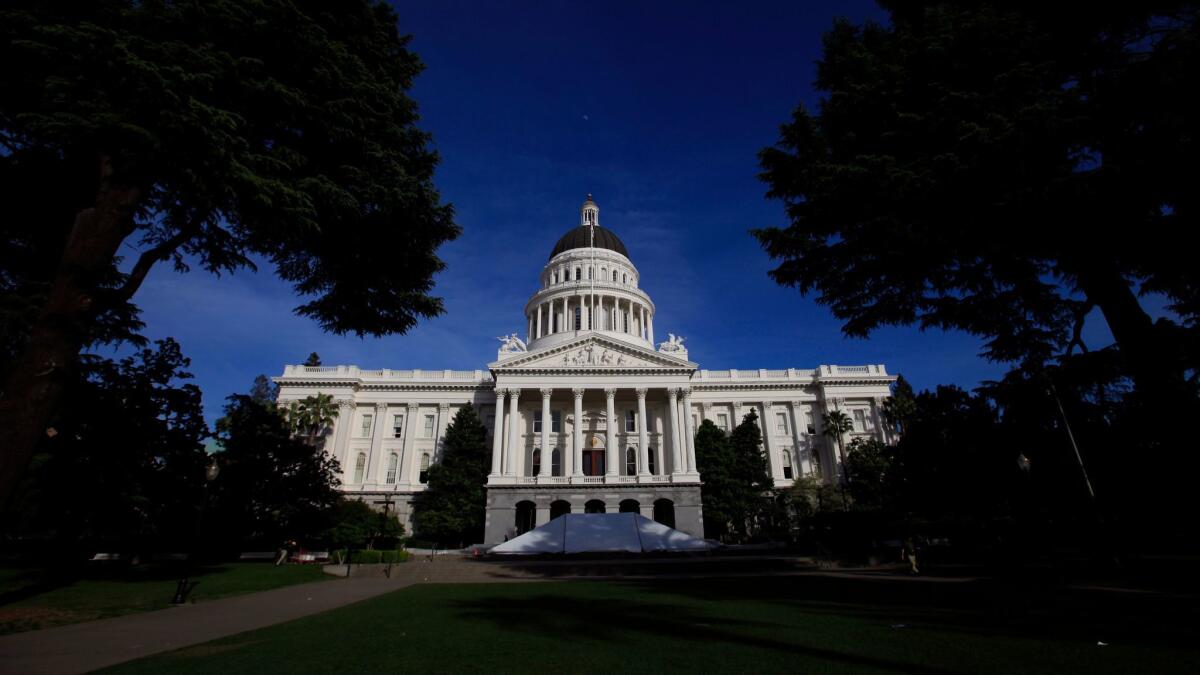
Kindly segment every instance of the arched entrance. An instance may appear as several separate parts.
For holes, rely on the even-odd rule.
[[[619,504],[619,513],[640,513],[640,505],[638,501],[633,499],[624,499]]]
[[[585,505],[585,513],[590,514],[602,514],[606,512],[606,506],[604,502],[600,500],[593,499],[586,502]]]
[[[528,500],[517,502],[515,510],[515,529],[518,536],[533,529],[535,525],[536,513],[536,506],[534,502]]]
[[[550,519],[552,520],[562,515],[570,513],[571,508],[570,503],[564,500],[556,500],[550,504]]]
[[[675,523],[674,504],[670,499],[659,499],[654,502],[654,520],[657,522],[672,528],[675,528]]]

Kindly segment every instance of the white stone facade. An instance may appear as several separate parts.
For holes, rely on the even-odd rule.
[[[835,445],[819,434],[822,413],[842,409],[856,425],[845,441],[861,436],[890,440],[880,410],[893,379],[882,365],[708,371],[689,361],[683,338],[674,336],[654,347],[654,303],[638,286],[640,276],[615,236],[599,227],[599,210],[589,196],[581,211],[581,226],[564,237],[540,275],[540,287],[525,307],[526,337],[504,336],[496,361],[485,370],[362,370],[354,366],[319,367],[287,366],[279,382],[281,403],[319,393],[332,394],[340,412],[325,447],[342,466],[342,489],[381,508],[394,509],[411,533],[411,504],[425,488],[423,470],[439,460],[440,440],[457,409],[471,402],[489,429],[493,461],[488,481],[486,543],[496,543],[564,512],[636,510],[699,537],[704,530],[694,443],[695,429],[705,419],[729,431],[753,408],[764,431],[764,449],[776,487],[788,487],[796,477],[813,474],[832,481],[840,469]]]

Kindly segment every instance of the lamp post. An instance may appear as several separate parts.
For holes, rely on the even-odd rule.
[[[190,571],[192,567],[192,560],[197,553],[196,541],[200,536],[204,513],[208,502],[208,485],[217,478],[220,472],[220,466],[214,458],[205,468],[204,481],[202,491],[202,499],[198,513],[196,529],[196,535],[193,541],[193,549],[185,566],[185,571]],[[178,582],[176,591],[172,600],[172,604],[184,604],[190,589],[190,575],[186,575]]]

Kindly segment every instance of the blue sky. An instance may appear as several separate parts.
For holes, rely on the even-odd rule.
[[[405,335],[380,339],[331,336],[291,312],[298,303],[289,286],[275,279],[269,267],[216,278],[199,271],[181,275],[160,264],[134,300],[144,309],[148,337],[174,336],[190,357],[210,421],[219,415],[224,396],[248,389],[256,373],[276,374],[316,350],[327,365],[343,363],[372,368],[476,369],[496,358],[497,336],[526,330],[522,309],[557,238],[578,222],[579,205],[591,192],[601,207],[601,223],[622,237],[658,310],[655,336],[686,335],[691,358],[705,368],[810,368],[820,364],[884,363],[922,388],[949,382],[971,387],[1005,370],[978,357],[982,341],[966,334],[901,328],[883,329],[867,340],[846,339],[829,311],[768,279],[771,263],[747,230],[784,223],[781,204],[764,199],[765,186],[757,178],[757,151],[775,140],[779,126],[797,103],[818,100],[811,86],[822,34],[838,15],[856,21],[884,18],[872,3],[499,2],[396,2],[403,30],[427,66],[413,92],[442,159],[435,183],[454,206],[464,235],[441,250],[448,269],[438,277],[436,293],[445,298],[447,313]],[[1110,342],[1099,320],[1091,322],[1089,346]]]

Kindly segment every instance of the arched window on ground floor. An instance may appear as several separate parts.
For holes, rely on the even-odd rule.
[[[633,499],[624,499],[619,504],[619,513],[640,513],[640,505],[638,501]]]
[[[654,501],[654,520],[657,522],[672,528],[675,528],[675,517],[673,501],[665,498]]]
[[[550,505],[550,519],[552,520],[560,516],[570,513],[571,508],[570,503],[564,500],[555,500]]]
[[[536,511],[536,506],[534,502],[526,500],[517,502],[515,512],[515,529],[518,536],[533,529],[535,525]]]
[[[606,506],[604,502],[600,500],[593,499],[586,502],[584,512],[588,514],[601,514],[606,512]]]

